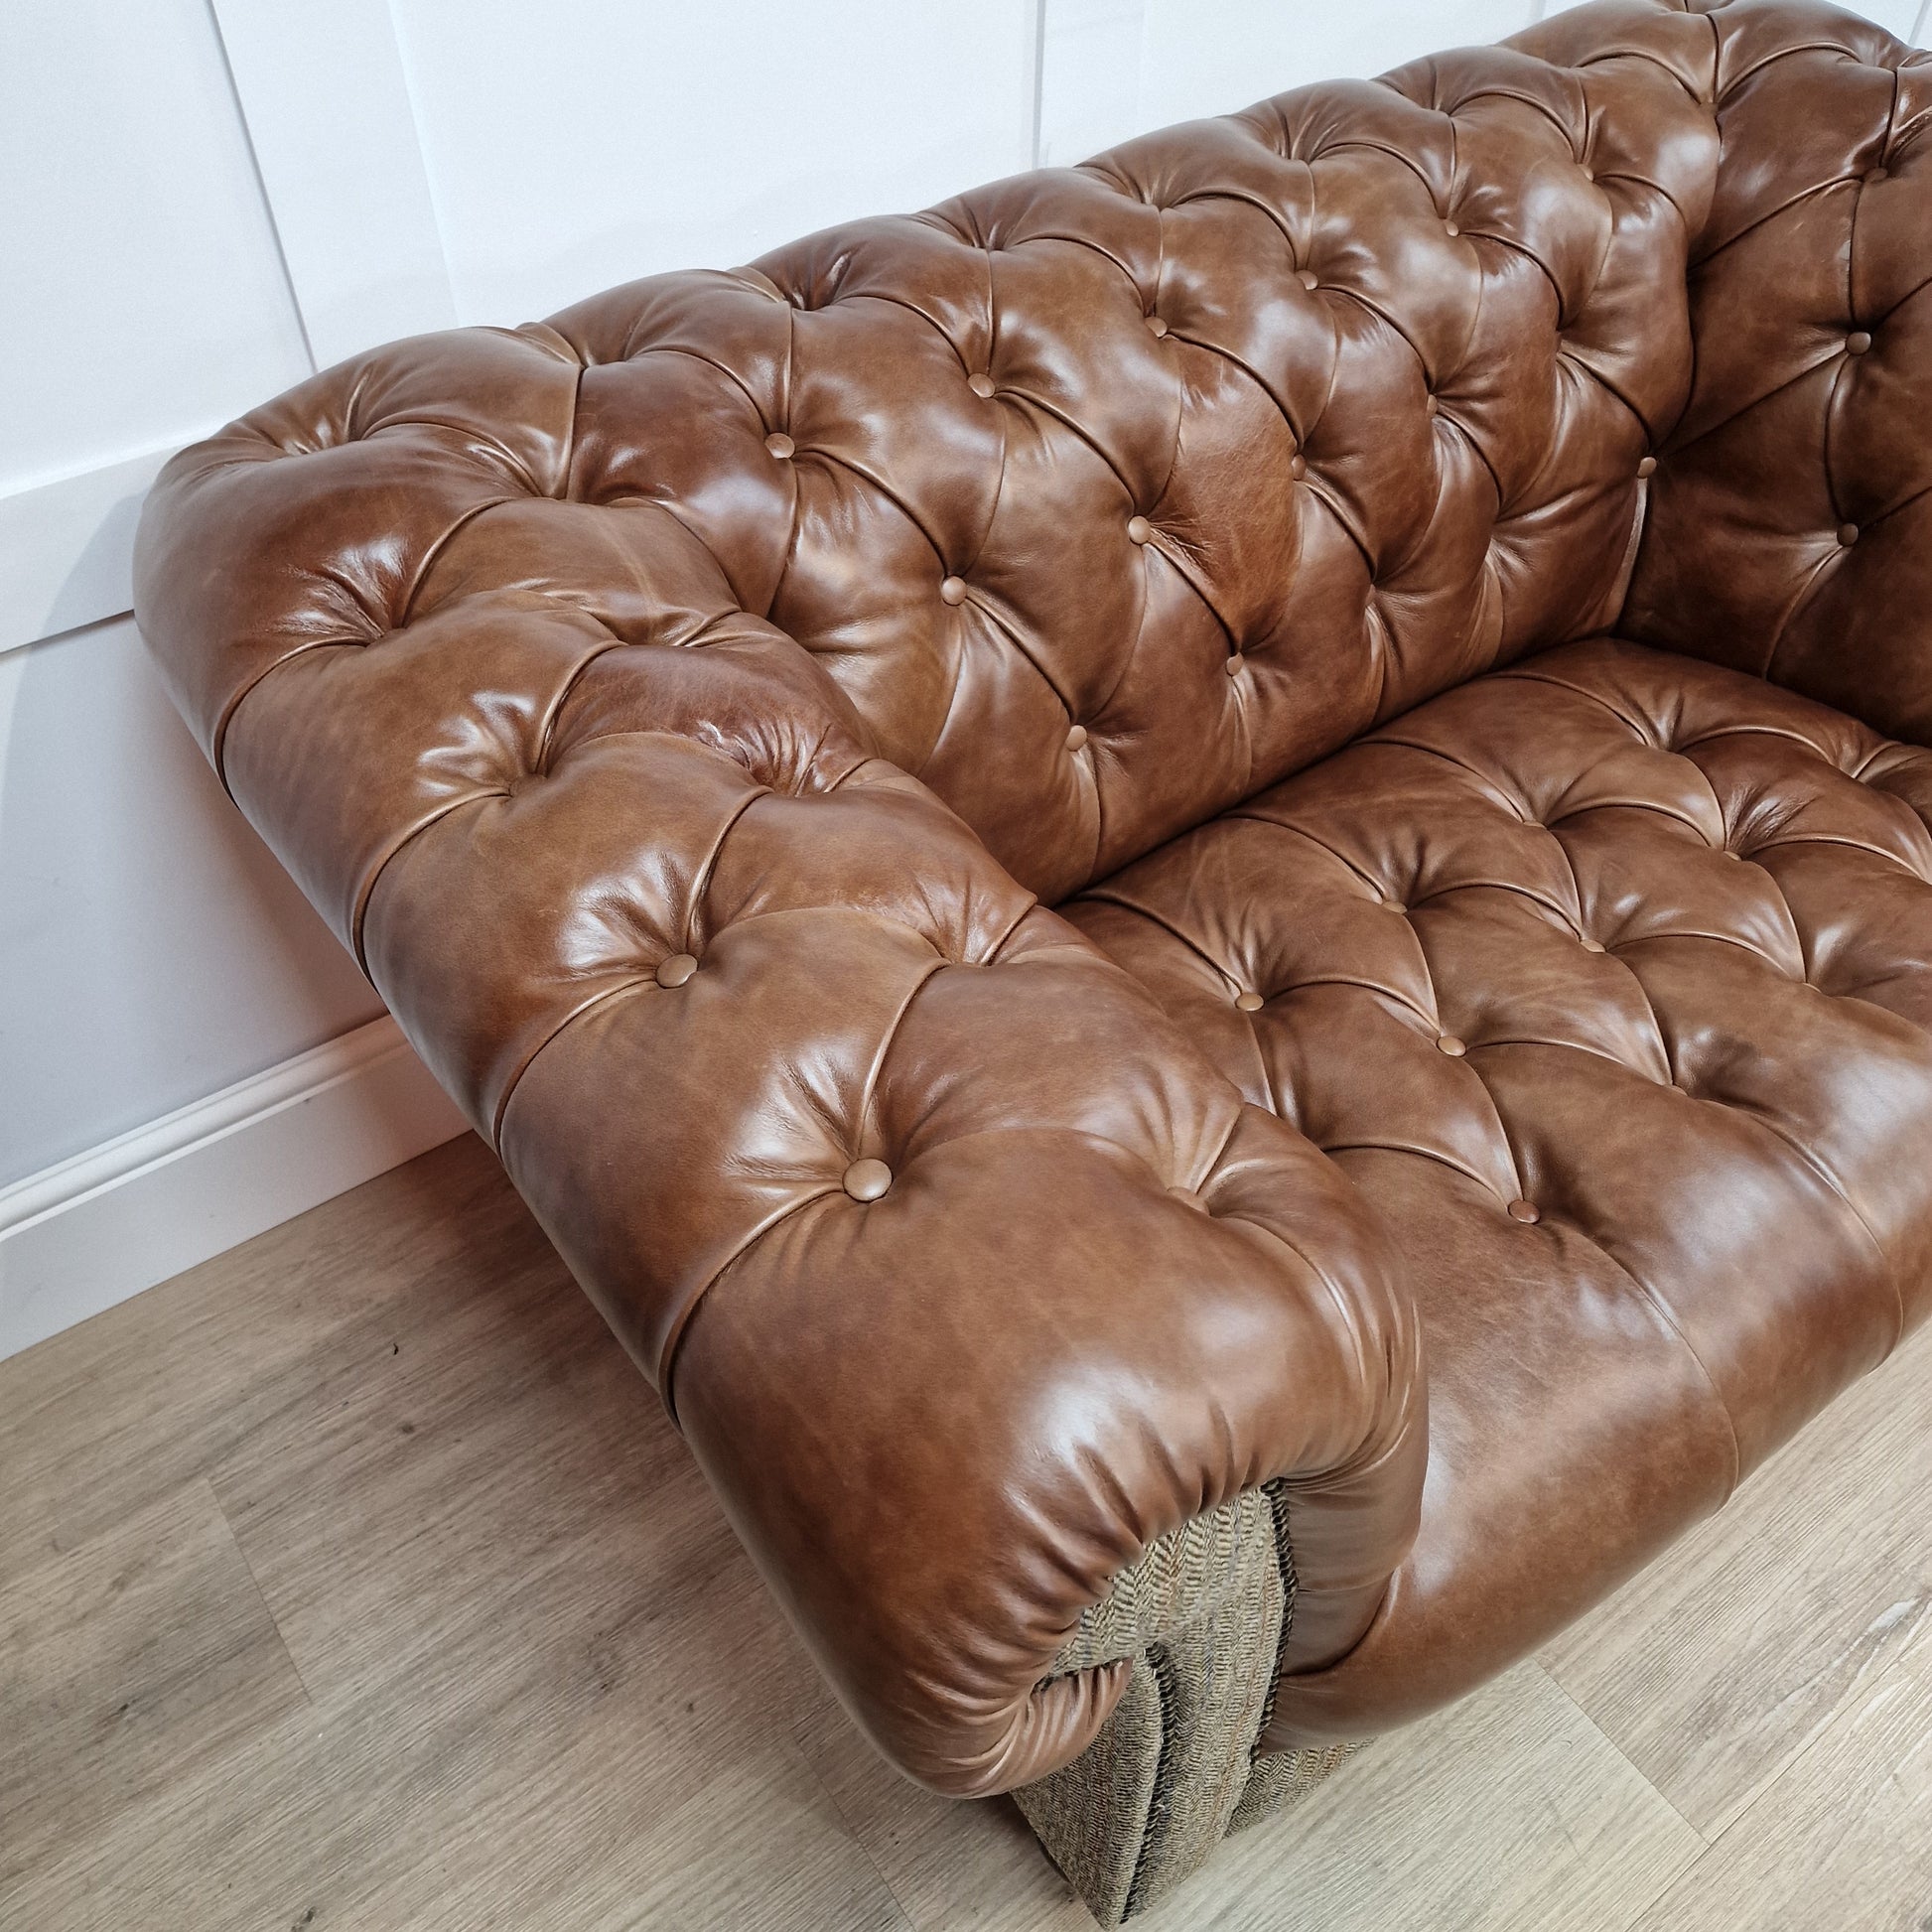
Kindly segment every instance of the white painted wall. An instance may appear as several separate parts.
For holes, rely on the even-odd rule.
[[[765,0],[692,6],[688,0],[565,0],[561,7],[502,0],[391,0],[459,309],[466,319],[517,323],[623,280],[695,263],[733,265],[831,222],[892,208],[919,208],[969,186],[1033,166],[1036,0]],[[567,113],[532,112],[532,101],[568,103]]]
[[[1449,43],[1496,39],[1564,0],[15,0],[0,10],[0,1354],[455,1132],[456,1120],[395,1036],[368,987],[223,799],[161,693],[127,618],[129,541],[140,496],[165,454],[310,371],[392,336],[460,322],[517,322],[613,283],[675,265],[738,263],[812,227],[866,212],[914,207],[1037,161],[1067,163],[1142,129],[1232,107],[1323,74],[1370,74]],[[1863,12],[1922,39],[1927,0],[1867,0]]]

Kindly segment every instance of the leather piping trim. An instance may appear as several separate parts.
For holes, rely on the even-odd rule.
[[[295,646],[276,658],[242,683],[221,710],[210,738],[209,757],[225,794],[239,807],[225,769],[225,745],[231,722],[243,702],[272,674],[294,659],[320,649],[359,649],[368,647],[369,639],[349,636],[311,640]]]
[[[1354,1331],[1350,1299],[1327,1268],[1321,1265],[1280,1230],[1246,1216],[1228,1214],[1214,1217],[1223,1224],[1235,1229],[1251,1231],[1264,1246],[1272,1244],[1293,1256],[1319,1286],[1334,1311],[1341,1317],[1341,1327],[1352,1345],[1351,1365],[1357,1388],[1368,1389],[1375,1379],[1373,1361],[1362,1345],[1362,1337]],[[1339,1462],[1285,1471],[1278,1479],[1291,1485],[1298,1477],[1320,1477],[1355,1468],[1359,1457],[1353,1453]],[[1374,1460],[1381,1451],[1371,1443]]]
[[[443,804],[402,830],[366,869],[351,909],[348,942],[358,964],[367,973],[363,933],[367,908],[384,873],[399,855],[428,831],[460,809],[510,795],[505,787],[493,784]],[[645,729],[599,734],[585,744],[634,737],[661,737],[683,743],[692,742],[675,733]],[[586,664],[604,655],[616,645],[600,644],[592,648],[585,660],[569,672],[566,683],[573,683]]]
[[[1370,1139],[1350,1139],[1316,1143],[1322,1153],[1332,1160],[1341,1155],[1360,1152],[1394,1155],[1430,1161],[1459,1175],[1503,1205],[1502,1195],[1491,1179],[1464,1162],[1446,1152],[1403,1141]]]
[[[242,704],[267,678],[295,658],[325,648],[367,648],[411,622],[422,584],[437,557],[461,530],[488,510],[524,498],[496,496],[464,510],[426,550],[411,578],[400,613],[393,624],[375,638],[350,636],[311,640],[297,645],[275,658],[240,685],[221,710],[210,738],[209,757],[225,794],[236,803],[225,768],[225,743],[231,724]],[[546,492],[532,489],[531,496],[548,498]]]
[[[1676,749],[1674,743],[1658,735],[1652,721],[1625,711],[1600,692],[1555,672],[1536,660],[1510,666],[1495,675],[1514,680],[1540,683],[1570,692],[1599,707],[1625,727],[1638,741],[1654,750],[1670,753]],[[1650,653],[1653,648],[1639,643],[1635,647]],[[1625,639],[1613,638],[1609,641],[1628,643]]]
[[[1168,915],[1137,902],[1119,889],[1102,886],[1090,889],[1081,896],[1087,901],[1110,904],[1128,911],[1167,933],[1196,958],[1223,984],[1239,989],[1243,983],[1213,957],[1199,941],[1176,925]]]
[[[647,343],[634,345],[627,342],[624,353],[614,361],[600,366],[625,366],[639,362],[650,355],[678,355],[698,362],[723,378],[743,396],[760,432],[769,433],[763,410],[744,379],[734,370],[694,347],[678,342]],[[590,500],[573,496],[569,500]]]
[[[441,805],[409,825],[388,844],[365,870],[349,911],[347,943],[358,966],[368,976],[363,931],[367,907],[377,884],[395,858],[425,832],[460,810],[509,796],[501,785],[485,787]]]
[[[1747,239],[1761,228],[1807,203],[1841,192],[1862,187],[1858,176],[1839,176],[1798,191],[1774,207],[1759,214],[1690,261],[1689,266],[1693,276],[1700,273],[1735,245]]]
[[[1926,877],[1895,853],[1865,841],[1835,834],[1820,833],[1788,837],[1774,836],[1753,847],[1749,858],[1757,864],[1757,853],[1813,845],[1826,845],[1861,851],[1902,870],[1921,884],[1932,884]]]
[[[1743,401],[1734,409],[1689,436],[1680,439],[1675,431],[1662,452],[1676,458],[1731,427],[1746,414],[1776,399],[1822,371],[1831,368],[1844,355],[1841,347],[1827,347],[1813,360],[1770,387]],[[1692,414],[1688,403],[1683,416]],[[1694,376],[1692,396],[1696,393]]]
[[[862,1143],[876,1125],[873,1118],[878,1085],[887,1059],[918,995],[939,972],[958,963],[941,954],[913,980],[885,1029],[869,1063],[859,1091],[855,1112],[858,1130]],[[855,1146],[849,1152],[856,1158],[863,1150]]]
[[[1572,1052],[1596,1059],[1631,1075],[1646,1084],[1661,1088],[1673,1086],[1676,1069],[1671,1060],[1668,1044],[1660,1034],[1655,1041],[1668,1078],[1660,1080],[1605,1049],[1582,1040],[1522,1035],[1494,1035],[1466,1041],[1465,1057],[1487,1049],[1509,1048]]]
[[[881,498],[897,510],[928,545],[942,573],[949,571],[945,550],[938,538],[906,500],[863,463],[849,456],[821,447],[797,451],[793,463],[817,462],[828,468],[840,469],[857,478],[879,492]]]
[[[460,514],[440,536],[427,547],[412,575],[401,609],[390,628],[391,633],[407,626],[417,616],[417,602],[425,582],[435,562],[459,533],[489,510],[530,498],[501,496],[489,499]],[[546,491],[532,489],[530,497],[553,500]]]
[[[663,1404],[673,1426],[682,1431],[675,1407],[673,1383],[677,1353],[697,1311],[723,1277],[768,1233],[819,1201],[843,1191],[838,1181],[831,1180],[775,1207],[750,1229],[715,1270],[686,1294],[667,1326],[654,1374]]]
[[[1221,815],[1225,819],[1264,825],[1294,836],[1342,869],[1345,874],[1372,896],[1371,903],[1379,903],[1387,897],[1381,884],[1344,855],[1290,818],[1278,816],[1268,810],[1258,808],[1262,801],[1255,797]]]
[[[1263,393],[1281,416],[1299,452],[1305,447],[1307,439],[1295,422],[1286,398],[1279,394],[1262,373],[1237,352],[1220,344],[1185,334],[1177,329],[1170,329],[1170,339],[1217,356],[1252,381]]]
[[[1715,105],[1720,111],[1727,106],[1731,97],[1750,81],[1779,62],[1808,54],[1823,54],[1862,66],[1851,49],[1838,42],[1819,40],[1798,42],[1771,51],[1722,81],[1716,91]],[[1710,16],[1715,31],[1719,25],[1714,14]]]
[[[1732,1490],[1741,1474],[1741,1451],[1729,1408],[1708,1366],[1672,1308],[1634,1271],[1626,1265],[1598,1236],[1573,1217],[1566,1217],[1563,1224],[1612,1262],[1673,1331],[1698,1368],[1725,1420],[1732,1447]],[[1520,1187],[1523,1169],[1522,1155],[1492,1094],[1489,1100]],[[1489,1092],[1477,1070],[1477,1081]]]
[[[1235,185],[1189,192],[1163,206],[1162,211],[1208,203],[1223,202],[1247,207],[1263,216],[1281,235],[1293,254],[1299,252],[1299,245],[1287,219],[1258,196]],[[1225,116],[1229,120],[1240,126],[1239,116]],[[1296,165],[1284,157],[1285,165]]]
[[[1139,295],[1144,293],[1132,266],[1094,238],[1054,228],[1044,228],[1012,238],[1007,245],[1015,248],[1039,241],[1051,241],[1085,249],[1118,270]],[[1073,172],[1085,174],[1105,184],[1128,199],[1141,200],[1116,178],[1087,163],[1077,165]],[[984,248],[985,243],[976,241],[972,245]]]
[[[1741,1449],[1733,1416],[1709,1367],[1669,1304],[1602,1238],[1572,1219],[1565,1223],[1572,1233],[1601,1255],[1678,1340],[1696,1368],[1725,1426],[1731,1449],[1731,1467],[1725,1495],[1733,1493],[1743,1474]]]
[[[843,1192],[837,1180],[829,1180],[795,1200],[783,1203],[750,1229],[706,1280],[690,1292],[667,1328],[657,1367],[657,1385],[674,1425],[677,1421],[673,1391],[677,1352],[697,1311],[726,1274],[776,1227],[818,1201]],[[1078,1141],[1098,1148],[1146,1172],[1157,1191],[1165,1194],[1169,1188],[1151,1163],[1137,1151],[1090,1130],[1035,1127],[1006,1128],[992,1127],[950,1137],[941,1145],[950,1147],[995,1134],[1049,1136],[1057,1142]],[[954,963],[938,958],[921,972],[905,999],[890,1031],[895,1035],[913,996],[935,973]],[[1334,1293],[1325,1276],[1311,1263],[1311,1270]],[[1243,1226],[1254,1225],[1234,1216],[1219,1217]]]
[[[1074,437],[1096,457],[1116,479],[1131,509],[1137,507],[1138,493],[1115,461],[1088,432],[1051,401],[1030,390],[1015,388],[1011,392],[1017,403],[1036,409]],[[1177,435],[1178,409],[1176,404],[1175,423]]]

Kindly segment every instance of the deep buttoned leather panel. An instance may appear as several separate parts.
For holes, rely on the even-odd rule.
[[[1846,710],[1897,738],[1932,739],[1932,56],[1907,54],[1879,30],[1820,8],[1764,10],[1731,7],[1705,19],[1654,15],[1618,40],[1684,66],[1688,84],[1710,87],[1726,157],[1704,228],[1692,248],[1689,285],[1696,359],[1689,403],[1661,447],[1629,598],[1618,626],[1625,634],[1756,672]],[[1611,53],[1599,26],[1564,15],[1538,31],[1537,44],[1561,59],[1587,44],[1597,60]]]
[[[855,223],[735,272],[658,276],[526,328],[425,337],[325,372],[171,463],[143,516],[136,605],[172,689],[235,797],[357,957],[679,1417],[748,1541],[860,1720],[916,1776],[960,1792],[1036,1778],[1085,1745],[1120,1690],[1106,1673],[1035,1687],[1079,1612],[1164,1530],[1257,1482],[1288,1477],[1301,1587],[1288,1662],[1306,1688],[1370,1626],[1420,1514],[1425,1402],[1414,1298],[1388,1231],[1338,1165],[1220,1070],[1120,969],[1042,908],[1485,669],[1608,625],[1636,570],[1644,625],[1670,601],[1758,619],[1690,509],[1750,521],[1699,467],[1698,422],[1777,422],[1694,352],[1693,326],[1780,328],[1851,231],[1788,224],[1792,267],[1727,281],[1752,209],[1866,164],[1872,69],[1896,86],[1889,207],[1923,207],[1912,63],[1877,31],[1796,0],[1698,11],[1623,0],[1567,13],[1518,43],[1301,92],[905,217]],[[1682,1470],[1632,1520],[1695,1506],[1884,1339],[1860,1304],[1807,1369],[1812,1276],[1836,1270],[1844,1217],[1821,1179],[1817,1223],[1780,1250],[1791,1323],[1722,1324],[1708,1377],[1599,1250],[1564,1259],[1588,1189],[1554,1217],[1533,1183],[1571,1130],[1550,1119],[1510,1154],[1529,1192],[1513,1197],[1466,1080],[1507,1088],[1493,1039],[1429,1044],[1443,1146],[1487,1151],[1422,1273],[1437,1301],[1506,1236],[1523,1297],[1549,1308],[1522,1342],[1653,1379],[1659,1440],[1682,1443]],[[1915,677],[1924,615],[1909,562],[1871,581],[1896,625],[1844,633],[1874,666],[1874,708]],[[1729,474],[1736,491],[1810,505],[1837,456],[1762,434]],[[1916,308],[1842,305],[1871,345],[1836,351],[1915,406],[1904,356]],[[1502,1597],[1537,1561],[1533,1517],[1483,1519]],[[1627,1455],[1665,1483],[1656,1443],[1590,1438],[1622,1412],[1599,1409],[1552,1456]],[[1818,102],[1817,127],[1794,146],[1754,104],[1766,72]],[[1713,1215],[1645,1229],[1645,1267],[1741,1212],[1721,1187]],[[1502,1352],[1497,1407],[1529,1414],[1549,1378]],[[1629,1006],[1625,1073],[1655,1046]],[[1458,1383],[1439,1446],[1479,1403]],[[1892,488],[1910,455],[1888,443],[1873,459]]]
[[[1350,1173],[1396,1234],[1419,1298],[1431,1370],[1432,1452],[1422,1533],[1369,1639],[1338,1668],[1284,1680],[1272,1735],[1281,1744],[1361,1734],[1441,1703],[1526,1651],[1635,1569],[1897,1340],[1932,1298],[1932,756],[1749,677],[1620,642],[1591,640],[1459,688],[1130,868],[1069,909],[1076,923],[1140,978],[1251,1101],[1293,1123]]]
[[[1717,132],[1706,110],[1657,69],[1561,69],[1494,49],[1414,68],[1381,83],[1343,82],[1130,143],[1084,168],[1024,176],[906,220],[860,222],[773,253],[737,278],[663,278],[597,298],[553,320],[585,363],[569,490],[583,504],[665,503],[721,559],[739,598],[804,645],[851,699],[884,756],[928,782],[1026,886],[1052,900],[1433,692],[1525,649],[1601,623],[1621,586],[1645,453],[1682,408],[1691,364],[1684,263],[1714,179]],[[646,523],[608,523],[618,567]]]

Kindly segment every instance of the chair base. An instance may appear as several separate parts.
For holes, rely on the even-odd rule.
[[[1118,1925],[1157,1902],[1208,1860],[1222,1839],[1297,1800],[1328,1774],[1355,1746],[1257,1755],[1272,1705],[1281,1649],[1292,1618],[1295,1579],[1282,1492],[1273,1486],[1241,1497],[1159,1541],[1087,1615],[1056,1661],[1056,1670],[1074,1672],[1131,1656],[1134,1666],[1127,1689],[1094,1743],[1072,1764],[1013,1794],[1048,1856],[1102,1925]]]

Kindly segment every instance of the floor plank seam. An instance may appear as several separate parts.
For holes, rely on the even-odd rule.
[[[1585,1706],[1578,1701],[1552,1672],[1539,1663],[1535,1666],[1554,1690],[1582,1719],[1609,1749],[1697,1839],[1702,1850],[1696,1855],[1700,1858],[1717,1841],[1705,1835],[1621,1748]],[[1688,1869],[1698,1859],[1686,1861],[1683,1869]]]
[[[309,1685],[282,1626],[261,1585],[232,1519],[223,1505],[210,1477],[206,1472],[197,1479],[207,1495],[221,1521],[258,1600],[307,1704],[312,1711],[320,1710],[318,1701]]]
[[[785,1751],[801,1769],[837,1817],[841,1827],[874,1872],[897,1913],[903,1932],[922,1932],[906,1901],[898,1893],[836,1794],[793,1735],[783,1739]]]

